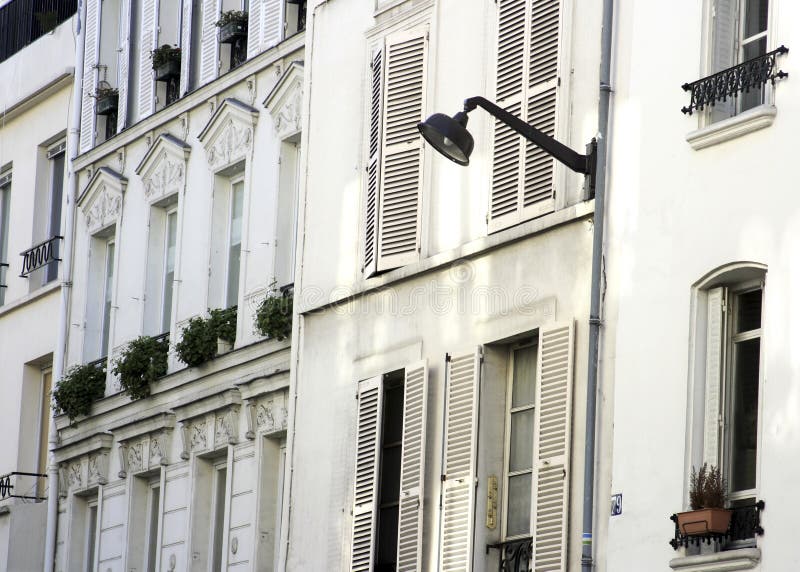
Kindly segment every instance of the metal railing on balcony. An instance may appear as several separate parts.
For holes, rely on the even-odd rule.
[[[789,49],[783,45],[772,51],[701,79],[681,86],[683,90],[691,92],[690,104],[680,110],[685,114],[691,114],[697,110],[701,111],[708,107],[712,107],[719,102],[724,102],[741,94],[760,89],[768,82],[774,84],[776,80],[787,77],[788,73],[777,69],[777,64],[776,60],[778,56],[788,53]]]
[[[14,471],[0,476],[0,501],[10,498],[15,498],[29,500],[43,500],[47,497],[42,497],[34,495],[20,494],[16,494],[19,480],[18,477],[30,477],[34,479],[34,484],[31,489],[35,491],[38,487],[38,479],[48,478],[46,474],[27,472]]]
[[[491,549],[495,549],[499,550],[499,572],[526,572],[533,571],[533,560],[532,556],[533,548],[533,541],[532,537],[526,537],[488,545],[486,547],[487,555]]]
[[[78,0],[13,0],[0,8],[0,62],[4,61],[69,19],[76,13]]]
[[[44,267],[53,262],[62,261],[59,257],[59,241],[64,238],[58,234],[40,243],[21,253],[23,257],[23,265],[20,277],[26,277],[36,270]]]
[[[731,507],[732,514],[730,524],[726,533],[717,533],[709,532],[701,534],[686,535],[679,530],[677,513],[669,517],[675,523],[674,536],[668,543],[676,550],[681,546],[686,547],[692,545],[698,546],[703,543],[710,544],[715,541],[723,544],[740,542],[754,539],[756,535],[764,535],[764,530],[761,525],[761,512],[765,507],[765,503],[762,499],[751,504]]]

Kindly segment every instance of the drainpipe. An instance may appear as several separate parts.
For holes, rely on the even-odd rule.
[[[69,317],[69,302],[72,283],[72,250],[74,239],[75,202],[77,195],[77,175],[74,169],[74,160],[78,153],[80,134],[81,104],[84,50],[84,1],[79,0],[76,15],[76,44],[71,114],[69,120],[67,142],[68,163],[66,216],[61,269],[61,285],[57,337],[53,360],[53,383],[62,378],[64,368]],[[49,427],[49,452],[46,537],[45,546],[44,572],[53,572],[55,567],[56,536],[58,513],[58,480],[59,474],[54,451],[58,444],[58,435],[55,422],[55,414],[52,412]]]
[[[592,538],[593,534],[594,504],[596,408],[600,330],[602,322],[603,256],[605,217],[606,168],[609,155],[607,147],[608,141],[608,121],[610,104],[613,8],[614,0],[603,0],[599,89],[597,168],[593,233],[591,289],[589,329],[588,366],[586,419],[585,435],[582,550],[581,564],[583,572],[591,572],[594,566]]]

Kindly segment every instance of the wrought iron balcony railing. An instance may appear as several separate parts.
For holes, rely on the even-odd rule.
[[[766,505],[762,499],[754,503],[731,508],[732,515],[728,531],[722,534],[714,533],[708,533],[690,536],[682,534],[678,526],[677,514],[673,514],[670,518],[675,524],[674,537],[668,543],[676,550],[682,546],[687,547],[693,544],[698,547],[701,543],[710,544],[714,541],[721,542],[736,542],[754,539],[756,535],[763,535],[764,531],[761,525],[761,513]]]
[[[56,235],[45,241],[40,243],[21,253],[23,257],[23,268],[20,277],[26,277],[36,270],[46,266],[52,262],[61,261],[58,250],[59,240],[64,239],[61,235]]]
[[[498,572],[533,572],[533,560],[532,556],[533,546],[533,541],[532,537],[522,538],[485,546],[488,555],[490,549],[497,549],[500,551]]]
[[[736,97],[741,93],[747,93],[751,90],[760,89],[768,82],[774,84],[776,80],[787,77],[788,73],[777,69],[776,57],[788,53],[789,49],[782,45],[777,49],[699,80],[682,85],[682,90],[691,92],[691,100],[689,105],[680,110],[685,114],[691,114],[697,110],[703,110],[707,107],[712,107],[718,102],[724,102],[728,99]]]
[[[10,498],[16,498],[28,500],[43,500],[47,497],[34,496],[22,494],[15,494],[15,488],[17,488],[18,477],[31,477],[35,479],[47,478],[47,474],[14,471],[10,473],[0,476],[0,500],[4,500]],[[36,489],[36,485],[32,488]]]
[[[13,0],[0,7],[0,55],[0,62],[4,61],[73,16],[77,10],[78,0]]]

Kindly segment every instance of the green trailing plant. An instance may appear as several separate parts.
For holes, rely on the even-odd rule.
[[[689,496],[691,510],[697,510],[709,508],[724,508],[727,499],[726,486],[726,482],[721,473],[720,469],[714,465],[708,466],[705,462],[702,467],[697,472],[693,466],[690,481],[690,491]]]
[[[89,414],[93,402],[103,397],[105,392],[106,372],[105,366],[101,366],[91,363],[71,367],[59,381],[53,391],[53,411],[67,414],[71,422],[79,416]]]
[[[142,336],[135,339],[128,344],[114,363],[113,373],[118,376],[123,391],[133,399],[140,399],[150,395],[151,384],[167,373],[167,360],[169,345],[168,339],[160,339],[147,336]]]
[[[190,366],[197,366],[214,358],[217,351],[217,339],[222,339],[232,344],[235,340],[237,307],[210,310],[208,318],[198,317],[192,318],[182,332],[182,339],[174,346],[179,359]]]
[[[109,87],[98,86],[93,95],[93,97],[97,99],[101,99],[112,96],[117,95],[119,93],[117,88]]]
[[[226,309],[218,309],[210,310],[210,315],[209,319],[212,328],[216,333],[217,338],[221,339],[231,344],[235,343],[236,335],[237,307],[234,306]]]
[[[264,298],[256,311],[254,319],[254,325],[257,333],[263,336],[280,341],[286,339],[291,335],[293,308],[293,294],[284,295],[277,291],[273,288]]]
[[[180,61],[181,57],[181,48],[168,45],[169,44],[165,44],[151,51],[152,65],[153,69],[157,69],[170,62],[171,61]]]
[[[219,28],[221,28],[230,23],[238,23],[247,25],[248,21],[248,12],[244,11],[231,10],[229,11],[221,12],[218,20],[215,25]]]

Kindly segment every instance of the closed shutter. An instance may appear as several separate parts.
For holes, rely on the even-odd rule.
[[[202,0],[202,32],[200,62],[200,84],[203,85],[213,80],[217,77],[218,67],[218,36],[216,24],[220,13],[219,0]]]
[[[265,50],[276,45],[283,39],[284,27],[284,4],[283,0],[262,0],[263,2],[261,21],[261,50]]]
[[[705,405],[704,428],[703,462],[712,465],[719,466],[721,407],[721,392],[724,370],[724,340],[726,324],[725,319],[725,287],[713,288],[708,292],[707,303],[706,359],[705,378]]]
[[[186,94],[189,89],[191,66],[195,64],[191,61],[196,55],[192,53],[192,18],[193,0],[182,0],[182,10],[180,35],[181,39],[181,73],[179,90],[181,95]]]
[[[80,146],[81,153],[89,150],[93,146],[95,130],[96,117],[94,112],[95,108],[95,100],[94,95],[98,80],[97,75],[98,71],[96,67],[99,48],[99,6],[100,0],[88,0],[86,5],[85,42],[84,64],[81,109],[81,123]]]
[[[361,382],[358,389],[355,484],[353,515],[353,533],[351,567],[352,572],[370,572],[373,566],[377,515],[378,471],[380,447],[382,400],[382,378],[378,376]]]
[[[737,58],[736,49],[738,28],[737,23],[737,14],[738,0],[714,0],[712,16],[713,20],[712,37],[712,66],[711,73],[715,73],[735,65]],[[711,109],[712,121],[716,121],[730,117],[735,114],[735,102],[731,97],[724,101],[718,101]]]
[[[248,25],[247,48],[247,58],[250,59],[257,55],[261,50],[261,24],[263,0],[250,0],[248,8]]]
[[[574,337],[574,325],[570,323],[540,328],[538,381],[536,391],[535,439],[536,457],[534,465],[535,479],[533,518],[533,560],[535,571],[566,571],[566,561],[569,498],[572,395],[572,368]]]
[[[118,51],[118,88],[119,92],[118,99],[117,132],[122,131],[127,125],[128,86],[131,67],[131,54],[129,49],[131,36],[132,3],[130,1],[122,3],[121,12],[121,20]]]
[[[140,121],[153,113],[155,108],[155,84],[153,72],[151,51],[155,49],[158,35],[156,28],[157,0],[141,0],[141,39],[139,63],[140,67],[139,82],[139,95],[138,100]]]
[[[371,83],[370,116],[368,151],[366,196],[364,218],[365,222],[364,271],[365,277],[371,277],[377,270],[377,259],[378,201],[380,181],[380,161],[382,114],[382,92],[383,50],[379,49],[374,53],[371,63]]]
[[[425,67],[427,47],[427,33],[423,29],[398,33],[386,38],[386,76],[383,105],[383,132],[380,181],[377,267],[379,271],[399,267],[418,260],[419,256],[422,167],[422,145],[417,125],[424,117]]]
[[[496,93],[498,104],[550,136],[555,135],[558,80],[559,33],[561,22],[561,0],[500,0],[499,5]],[[496,121],[495,125],[489,222],[490,233],[554,210],[553,174],[554,159],[540,148],[525,140],[502,123]]]
[[[423,361],[407,367],[405,371],[402,453],[398,526],[398,547],[397,568],[398,572],[421,572],[422,522],[424,496],[425,450],[427,403],[427,363]]]
[[[473,353],[449,357],[447,365],[443,475],[442,528],[440,534],[440,559],[439,568],[440,572],[472,570],[473,526],[475,507],[475,492],[477,421],[480,375],[480,351]]]

